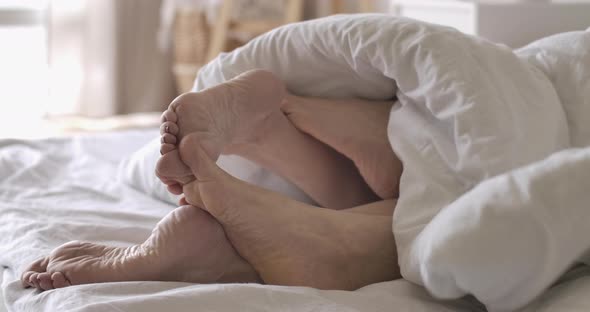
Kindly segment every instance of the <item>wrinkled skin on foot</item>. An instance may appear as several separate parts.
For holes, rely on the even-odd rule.
[[[238,76],[230,81],[202,91],[183,94],[173,101],[170,106],[162,115],[161,134],[161,157],[156,167],[156,175],[167,185],[170,192],[178,195],[182,193],[182,186],[194,180],[194,176],[190,170],[180,159],[177,148],[178,142],[191,133],[197,133],[201,136],[203,145],[214,159],[218,158],[220,154],[238,154],[242,146],[256,144],[274,124],[278,120],[286,119],[280,110],[280,106],[286,92],[283,83],[271,73],[263,70],[253,70]]]
[[[220,224],[206,212],[194,206],[182,206],[169,213],[156,227],[149,238],[142,244],[124,248],[77,241],[67,243],[55,249],[47,256],[33,263],[26,269],[21,278],[23,286],[47,290],[81,284],[126,281],[177,281],[201,283],[228,282],[254,282],[258,280],[257,274],[245,260],[243,260],[228,241]]]

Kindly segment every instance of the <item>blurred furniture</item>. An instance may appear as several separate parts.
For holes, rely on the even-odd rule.
[[[43,10],[38,8],[16,7],[12,7],[8,6],[6,7],[0,6],[0,27],[13,26],[23,26],[38,25],[42,24],[45,20],[45,16]]]
[[[193,9],[181,9],[177,11],[174,26],[174,71],[176,79],[178,92],[182,93],[192,89],[193,82],[200,67],[204,65],[222,52],[230,51],[257,36],[281,25],[302,20],[303,0],[284,0],[284,10],[282,19],[271,18],[267,19],[245,20],[236,20],[231,17],[235,0],[223,0],[220,4],[216,16],[215,21],[212,25],[208,25],[206,14],[203,10]]]
[[[449,0],[445,1],[429,0],[395,0],[394,8],[398,15],[456,28],[466,33],[483,37],[495,42],[502,43],[514,48],[521,47],[537,39],[558,33],[576,30],[583,30],[590,27],[590,2],[574,1],[523,1],[519,2],[465,1]]]
[[[186,92],[192,89],[194,80],[199,69],[222,52],[230,51],[244,44],[249,40],[272,29],[288,23],[297,22],[303,20],[303,0],[283,0],[283,6],[282,18],[250,19],[240,19],[232,18],[232,14],[237,4],[238,0],[221,0],[213,23],[208,23],[206,10],[194,8],[183,8],[176,11],[174,22],[174,71],[178,93]],[[353,1],[337,0],[329,0],[329,14],[334,14],[352,12],[366,13],[375,11],[377,0],[357,0]],[[273,2],[278,0],[267,0]]]
[[[374,12],[374,8],[375,2],[377,0],[356,0],[355,3],[357,3],[358,7],[356,11],[356,12],[361,13],[365,13]],[[331,10],[333,14],[344,13],[345,11],[344,9],[346,2],[345,0],[331,0]]]

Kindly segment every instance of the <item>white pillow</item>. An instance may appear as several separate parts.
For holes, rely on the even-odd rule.
[[[118,172],[118,178],[135,189],[158,199],[176,206],[180,197],[172,194],[168,192],[165,185],[159,180],[155,174],[155,167],[160,155],[160,139],[156,138],[142,148],[123,160],[120,164]],[[308,196],[293,185],[281,177],[245,159],[235,156],[221,156],[217,163],[223,169],[232,175],[237,178],[283,194],[296,200],[312,204],[314,203]]]
[[[177,206],[180,197],[172,194],[168,192],[165,185],[159,180],[155,174],[155,167],[160,156],[160,138],[156,138],[143,147],[126,158],[120,163],[118,171],[118,179],[137,190],[163,201]]]

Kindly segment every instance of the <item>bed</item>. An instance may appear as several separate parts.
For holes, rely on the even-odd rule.
[[[131,131],[36,141],[3,140],[0,148],[0,265],[8,268],[2,290],[10,311],[31,310],[88,311],[119,310],[191,310],[197,308],[214,311],[252,310],[257,311],[380,311],[393,309],[412,311],[503,311],[589,311],[590,268],[590,239],[587,182],[590,178],[590,80],[587,74],[590,29],[546,38],[517,51],[459,33],[452,29],[381,15],[333,17],[285,26],[262,36],[234,52],[222,55],[201,69],[195,85],[196,91],[216,85],[254,67],[274,71],[296,94],[325,97],[355,97],[383,100],[399,98],[390,114],[387,137],[405,166],[392,226],[396,240],[399,264],[405,279],[370,285],[353,292],[315,290],[309,288],[254,285],[194,285],[182,283],[140,282],[83,285],[41,293],[21,288],[17,277],[26,264],[72,238],[120,246],[142,242],[159,219],[175,207],[120,179],[123,159],[157,137],[157,130]],[[151,154],[158,156],[157,143]]]
[[[91,284],[43,292],[22,288],[17,275],[28,262],[47,253],[53,248],[70,240],[83,240],[120,245],[139,243],[146,238],[157,221],[175,207],[137,191],[116,179],[119,162],[127,155],[138,149],[158,135],[156,129],[119,132],[35,141],[0,140],[0,172],[3,178],[0,182],[0,266],[7,269],[3,272],[2,292],[8,311],[163,311],[191,311],[196,308],[211,311],[382,311],[394,309],[401,311],[484,311],[483,306],[470,297],[451,301],[437,301],[422,288],[403,280],[399,280],[371,285],[353,292],[337,291],[323,291],[300,287],[283,287],[252,284],[205,285],[165,282],[138,282]],[[523,311],[590,311],[587,295],[590,290],[590,268],[581,267],[573,271],[541,298]]]

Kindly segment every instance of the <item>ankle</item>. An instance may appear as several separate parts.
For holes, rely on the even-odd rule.
[[[353,284],[355,289],[371,284],[399,278],[399,270],[397,262],[397,257],[395,241],[391,228],[392,216],[361,215],[363,216],[351,216],[350,223],[354,224],[355,231],[349,231],[343,235],[348,235],[347,254],[347,272]]]

